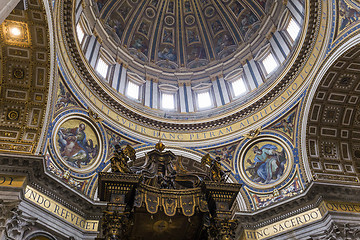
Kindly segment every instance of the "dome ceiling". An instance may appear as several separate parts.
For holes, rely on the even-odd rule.
[[[202,68],[228,59],[234,52],[243,50],[244,46],[252,42],[261,28],[270,29],[273,25],[272,21],[264,21],[267,9],[271,9],[271,5],[282,6],[273,1],[259,0],[236,1],[224,0],[220,1],[200,0],[188,0],[184,1],[176,0],[163,1],[157,0],[98,0],[97,5],[100,17],[107,31],[116,43],[142,63],[149,64],[167,70]]]
[[[75,54],[73,58],[79,71],[81,81],[97,89],[93,92],[99,95],[99,99],[95,99],[96,103],[102,102],[101,110],[109,103],[109,109],[115,108],[116,113],[125,112],[131,119],[135,113],[137,121],[156,126],[165,119],[173,124],[193,127],[195,123],[204,123],[214,119],[214,125],[203,124],[203,127],[219,126],[223,123],[234,122],[264,107],[274,97],[294,80],[294,72],[289,68],[300,70],[310,44],[314,43],[312,37],[316,32],[301,31],[302,25],[309,27],[308,16],[311,16],[311,30],[316,25],[316,14],[309,14],[302,1],[292,0],[287,2],[279,1],[240,1],[236,0],[202,1],[198,0],[186,1],[164,0],[160,1],[124,0],[119,1],[111,0],[85,0],[77,8],[71,7],[73,19],[64,19],[65,29],[71,38],[66,39],[70,51]],[[291,19],[296,21],[298,26],[297,36],[291,39],[287,29]],[[185,54],[190,50],[204,49],[204,58],[197,57],[193,60]],[[243,95],[235,95],[235,88],[233,83],[239,79],[244,86]],[[174,105],[169,111],[163,104],[166,94],[171,95]],[[177,59],[162,59],[164,50],[169,51],[172,47]],[[202,93],[207,93],[210,104],[203,108],[199,105]],[[269,55],[276,63],[274,68],[268,71],[264,63]],[[128,93],[128,89],[136,89],[137,96],[133,97]],[[193,36],[197,41],[189,39],[189,31],[198,32]],[[145,48],[139,47],[136,42],[146,40]],[[316,6],[309,4],[309,12],[317,12]],[[203,61],[206,65],[196,67],[190,64]],[[105,66],[105,74],[99,73],[101,65]],[[219,40],[223,36],[228,36],[228,41]],[[187,19],[193,17],[194,22],[190,24]],[[171,24],[167,23],[170,18],[175,21]],[[171,65],[174,69],[164,68]],[[305,40],[309,42],[303,46]]]

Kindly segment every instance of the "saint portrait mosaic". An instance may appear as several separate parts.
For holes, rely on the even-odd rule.
[[[272,187],[282,182],[289,172],[292,164],[292,157],[285,143],[275,138],[265,137],[267,138],[262,138],[249,142],[245,147],[240,159],[240,167],[244,180],[255,187],[266,188]]]
[[[60,123],[54,132],[54,143],[56,152],[61,161],[71,168],[75,170],[85,170],[93,167],[96,163],[99,156],[99,151],[101,148],[101,144],[98,131],[97,131],[95,126],[86,119],[80,116],[75,118],[69,118],[62,121]]]

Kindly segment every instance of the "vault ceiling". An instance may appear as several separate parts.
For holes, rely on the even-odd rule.
[[[359,105],[360,91],[360,46],[356,46],[345,53],[335,61],[324,76],[319,85],[314,96],[308,118],[307,133],[307,148],[308,156],[313,174],[316,179],[327,181],[358,182],[360,170],[360,109]]]
[[[28,0],[28,10],[23,10],[16,8],[4,22],[0,26],[0,61],[1,65],[0,78],[0,88],[1,92],[0,103],[0,150],[11,151],[19,153],[35,153],[40,138],[41,130],[43,126],[46,109],[46,103],[49,87],[49,71],[50,67],[49,50],[49,39],[48,28],[43,6],[41,0]],[[18,29],[19,35],[13,33],[13,29]]]

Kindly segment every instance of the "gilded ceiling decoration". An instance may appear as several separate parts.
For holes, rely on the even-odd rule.
[[[301,66],[308,64],[309,68],[313,67],[313,63],[318,57],[318,53],[311,55],[309,51],[315,43],[317,48],[322,47],[323,43],[322,38],[315,42],[314,37],[320,38],[317,31],[310,31],[305,34],[305,45],[299,49],[298,61],[293,64],[289,70],[273,88],[265,93],[263,97],[251,99],[252,104],[247,104],[243,109],[229,105],[219,109],[219,111],[209,111],[204,115],[195,116],[184,114],[180,114],[184,121],[177,121],[177,115],[173,117],[173,113],[165,114],[161,114],[148,107],[141,106],[128,101],[122,102],[123,98],[112,91],[106,86],[93,76],[93,70],[83,71],[89,67],[82,57],[83,52],[79,51],[74,30],[74,27],[69,18],[60,17],[63,24],[58,25],[68,36],[64,42],[59,41],[59,46],[62,52],[70,53],[61,57],[61,69],[63,76],[67,71],[70,72],[68,83],[72,84],[71,88],[78,89],[80,94],[88,97],[87,103],[94,112],[100,111],[102,116],[110,119],[125,128],[136,131],[140,134],[144,134],[148,137],[156,136],[155,129],[158,130],[160,125],[164,132],[164,138],[171,140],[187,141],[196,140],[205,140],[211,138],[220,137],[237,131],[245,128],[269,115],[273,111],[291,98],[304,82],[309,70],[307,69],[300,75],[295,75],[302,70]],[[317,28],[315,27],[321,20],[317,14],[319,9],[317,3],[310,3],[309,6],[311,13],[308,20],[309,28],[317,29],[325,33],[326,28]],[[112,6],[120,7],[121,5],[113,4],[109,1],[104,3],[99,14],[101,18],[105,20],[110,18],[110,12],[114,13]],[[71,13],[71,2],[65,1],[61,8],[65,12],[58,12],[59,16],[67,15]],[[231,16],[230,2],[221,2],[229,10],[228,14]],[[274,98],[278,98],[277,104],[271,107],[269,103]],[[211,118],[196,124],[194,120],[198,118]],[[102,39],[102,46],[107,49],[106,39]],[[214,129],[214,132],[207,132],[203,134],[197,131],[211,130]],[[128,2],[127,5],[135,7],[134,3]],[[128,17],[136,21],[141,21],[138,18]],[[156,80],[146,79],[152,83],[155,84]],[[190,134],[188,130],[195,131],[195,134]],[[261,4],[253,3],[261,9]],[[263,6],[263,12],[266,12],[266,5]],[[135,26],[129,34],[135,32]],[[87,12],[90,6],[85,5]],[[326,19],[320,23],[325,25]],[[138,4],[136,9],[143,5]],[[256,112],[256,116],[250,117]],[[220,117],[214,117],[220,113]],[[117,3],[126,4],[121,1]],[[291,87],[288,91],[284,89]],[[98,7],[94,5],[90,8]],[[109,12],[106,11],[108,5]],[[162,121],[165,117],[167,121]],[[129,61],[129,64],[135,62]],[[62,37],[61,33],[58,37]],[[308,58],[308,62],[304,61]],[[222,128],[219,126],[227,126]],[[183,131],[187,131],[186,135]]]
[[[337,3],[338,10],[337,12],[337,16],[339,20],[337,23],[337,27],[336,31],[337,31],[336,35],[340,35],[347,30],[355,25],[355,24],[359,19],[359,15],[360,5],[357,3],[353,1],[349,0],[339,0]]]
[[[0,57],[1,70],[0,77],[1,94],[0,103],[0,151],[10,151],[19,153],[34,154],[37,149],[46,111],[46,101],[48,96],[49,86],[49,71],[50,71],[48,26],[44,12],[44,8],[40,0],[32,0],[28,2],[28,10],[15,9],[5,21],[0,25],[0,46],[1,50]]]
[[[59,81],[59,82],[57,94],[56,99],[55,110],[56,112],[61,111],[68,109],[72,107],[80,107],[80,105],[72,94],[62,80]]]
[[[360,80],[359,76],[360,68],[360,48],[358,46],[352,48],[336,60],[328,70],[321,81],[317,89],[312,102],[307,122],[307,150],[309,163],[313,176],[316,180],[324,181],[350,183],[359,183],[360,157],[360,111],[359,107],[360,89]]]
[[[129,53],[142,62],[149,63],[155,63],[159,68],[174,69],[190,69],[204,67],[216,61],[225,61],[227,57],[246,44],[250,43],[257,35],[260,29],[264,24],[265,11],[270,10],[274,2],[265,0],[245,1],[217,1],[213,2],[209,0],[198,1],[190,0],[182,1],[178,0],[164,1],[154,0],[150,1],[138,0],[124,1],[100,0],[95,1],[100,12],[100,17],[108,31],[116,42],[126,49]]]
[[[58,168],[57,176],[70,183],[77,182],[74,186],[88,196],[96,197],[96,172],[109,170],[109,159],[116,143],[124,146],[129,144],[143,152],[154,143],[153,139],[171,142],[173,146],[178,146],[179,154],[200,154],[208,152],[213,158],[220,157],[223,168],[231,173],[230,180],[243,184],[242,197],[248,210],[256,210],[301,193],[305,188],[306,180],[303,173],[303,165],[298,149],[299,108],[301,108],[304,94],[298,93],[308,81],[309,71],[322,56],[318,51],[328,44],[324,41],[328,23],[326,18],[321,18],[318,14],[321,8],[326,13],[330,6],[325,3],[308,3],[311,14],[307,15],[307,24],[317,31],[307,31],[304,36],[304,46],[299,46],[297,59],[280,81],[273,84],[273,88],[267,90],[265,95],[243,109],[232,109],[232,114],[219,118],[208,117],[209,121],[199,123],[192,121],[167,121],[165,116],[157,118],[149,118],[147,114],[153,110],[138,108],[123,103],[103,84],[105,80],[98,79],[83,57],[76,38],[73,23],[66,16],[72,13],[71,7],[74,2],[65,1],[58,6],[58,16],[62,19],[57,26],[62,30],[57,37],[67,36],[64,41],[59,41],[59,70],[64,79],[63,84],[58,87],[58,109],[53,121],[54,125],[53,134],[48,153],[48,169]],[[167,16],[182,16],[187,15],[176,10],[168,14],[163,11],[163,18],[155,16],[162,14],[159,10],[163,4],[165,9],[172,1],[147,2],[117,1],[106,1],[101,5],[80,5],[85,11],[98,8],[102,26],[109,26],[107,33],[116,39],[119,47],[135,57],[141,56],[143,60],[137,59],[130,63],[137,62],[143,64],[156,64],[160,63],[158,50],[165,46],[173,46],[178,51],[180,46],[175,43],[180,39],[174,23],[172,32],[170,21],[166,26]],[[86,141],[83,145],[66,140],[66,133],[81,132],[81,129],[96,131],[96,137],[91,136],[91,132],[86,132]],[[106,56],[107,46],[106,39],[101,40],[100,32],[95,31],[94,35],[88,35],[90,39],[98,38],[102,56]],[[149,37],[147,52],[135,48],[134,39]],[[220,8],[214,7],[225,32],[233,31],[220,13]],[[122,32],[116,33],[120,20],[134,22],[133,28],[125,28]],[[237,1],[221,1],[226,8],[228,20],[234,21],[230,6]],[[96,159],[97,148],[102,140],[104,158]],[[233,37],[234,43],[238,44],[233,52],[227,57],[232,58],[245,42],[236,42]],[[264,5],[253,3],[262,10],[264,19],[269,9]],[[200,34],[199,39],[207,54],[205,35]],[[215,59],[207,58],[208,64],[220,60],[213,49]],[[72,117],[78,121],[68,126],[62,126]],[[262,117],[269,119],[259,126],[253,127]],[[194,5],[202,6],[200,1],[189,2],[193,12]],[[201,28],[200,20],[195,17],[194,28]],[[209,34],[213,34],[209,19],[206,23]],[[174,64],[181,65],[181,59],[177,53]],[[138,12],[146,15],[141,18],[134,16]],[[124,66],[120,55],[117,64]],[[227,134],[232,136],[224,140],[220,137]],[[199,168],[199,163],[193,160],[193,166]],[[159,23],[159,32],[155,32],[157,26],[150,25]],[[216,3],[212,0],[204,9]],[[169,58],[164,63],[172,64]],[[208,139],[217,139],[207,144]],[[182,49],[187,52],[187,44]],[[185,71],[193,71],[188,66]],[[153,10],[155,15],[150,22]],[[273,114],[277,109],[276,120]],[[249,4],[247,1],[245,5],[252,9]],[[169,33],[168,39],[162,38]],[[125,8],[125,12],[121,12],[121,7]],[[126,35],[129,39],[125,45]],[[135,76],[130,73],[129,78]],[[154,79],[149,80],[156,83]]]
[[[287,137],[293,142],[295,141],[296,131],[295,133],[296,128],[295,124],[297,123],[297,118],[299,107],[300,106],[295,106],[292,110],[288,111],[288,113],[280,119],[276,121],[267,128],[276,132],[279,132]]]

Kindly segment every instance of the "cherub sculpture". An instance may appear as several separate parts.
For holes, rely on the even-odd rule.
[[[201,160],[201,164],[205,166],[206,164],[210,166],[210,179],[213,181],[220,182],[220,181],[224,182],[227,180],[228,174],[229,171],[224,171],[222,167],[221,168],[220,157],[216,157],[214,160],[210,155],[211,154],[207,154],[203,156]]]
[[[135,150],[129,145],[128,145],[123,149],[122,150],[120,145],[115,145],[114,155],[111,159],[111,166],[112,172],[128,173],[132,172],[129,166],[129,162],[131,161],[135,161],[136,157],[135,156]]]

